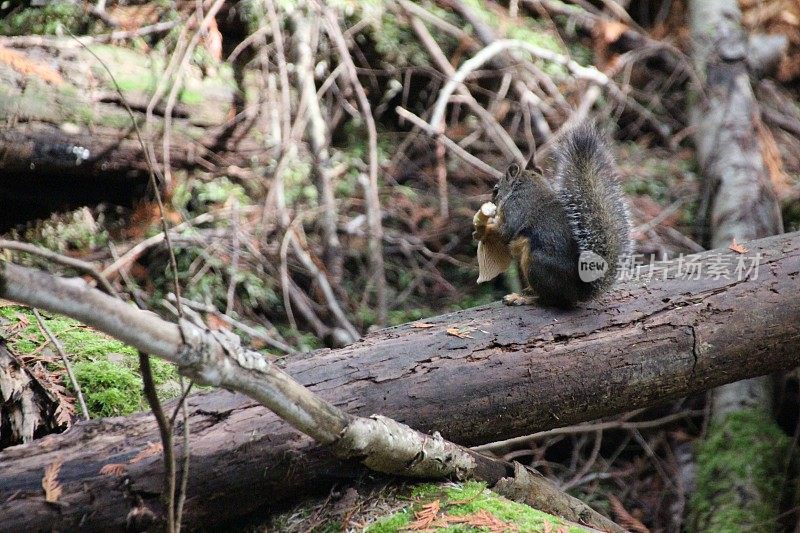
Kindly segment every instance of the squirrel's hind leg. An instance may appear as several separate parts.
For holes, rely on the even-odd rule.
[[[530,294],[522,294],[512,293],[503,297],[503,303],[507,305],[513,305],[517,306],[526,305],[535,305],[538,300],[537,296]],[[524,292],[528,292],[527,290]]]

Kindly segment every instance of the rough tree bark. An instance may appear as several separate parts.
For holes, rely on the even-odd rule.
[[[800,334],[800,302],[795,298],[800,281],[800,233],[747,243],[750,258],[761,253],[760,267],[739,279],[713,275],[687,280],[673,272],[648,284],[628,281],[603,299],[573,311],[505,307],[495,304],[430,319],[426,328],[407,325],[379,331],[348,348],[287,360],[285,370],[320,396],[353,415],[380,413],[427,432],[436,430],[452,442],[473,445],[580,422],[696,393],[726,383],[798,365]],[[122,527],[130,511],[142,504],[158,511],[162,480],[161,457],[130,461],[158,436],[148,414],[76,424],[69,432],[3,451],[0,456],[0,530],[77,528],[95,530]],[[186,515],[189,527],[217,525],[365,472],[355,461],[341,461],[249,398],[222,391],[190,397],[192,466]],[[64,490],[59,505],[47,504],[42,496],[41,481],[45,466],[63,461],[58,480]],[[741,256],[722,250],[701,254],[698,264],[707,268],[723,259],[735,266]],[[125,473],[119,477],[100,475],[100,469],[108,463],[122,463]],[[469,335],[463,338],[446,333],[452,326]]]
[[[0,39],[0,123],[0,200],[6,208],[0,215],[0,227],[48,214],[55,209],[105,200],[125,205],[142,196],[147,182],[147,166],[128,114],[112,81],[100,61],[75,40],[42,38],[32,44],[29,37]],[[211,169],[231,165],[246,167],[271,155],[260,139],[268,130],[254,105],[246,106],[239,96],[233,74],[222,67],[216,75],[203,75],[196,66],[184,71],[184,86],[173,112],[170,160],[171,168],[204,167]],[[145,110],[164,67],[156,58],[125,48],[102,44],[88,46],[110,69],[142,130]],[[154,129],[159,138],[151,139],[158,160],[162,160],[160,136],[164,119],[164,104],[156,107]]]
[[[70,414],[57,415],[60,405],[58,399],[37,376],[35,371],[27,367],[23,361],[8,349],[4,340],[0,336],[0,447],[6,447],[13,443],[24,443],[33,441],[37,437],[52,433],[66,426],[70,421]]]

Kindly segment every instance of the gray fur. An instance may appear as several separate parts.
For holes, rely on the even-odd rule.
[[[630,252],[630,227],[628,210],[616,177],[613,157],[599,134],[590,126],[581,126],[570,131],[556,147],[556,174],[554,187],[549,184],[538,169],[523,170],[516,164],[511,164],[496,187],[494,199],[500,215],[500,233],[507,244],[519,237],[524,237],[530,245],[531,261],[527,276],[530,286],[544,305],[571,306],[578,301],[590,299],[612,286],[618,274],[621,257]],[[580,279],[579,258],[583,251],[591,251],[601,256],[609,264],[605,276],[588,284]]]
[[[621,258],[631,252],[630,217],[627,205],[616,175],[616,166],[612,153],[599,133],[591,125],[582,125],[568,132],[555,151],[557,155],[556,168],[556,180],[557,193],[566,211],[568,220],[580,251],[592,251],[607,260],[609,268],[605,276],[591,284],[590,297],[610,287],[617,277]]]

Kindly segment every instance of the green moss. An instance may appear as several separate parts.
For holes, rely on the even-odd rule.
[[[569,41],[567,44],[570,57],[578,63],[582,65],[590,65],[594,64],[594,53],[592,49],[582,44],[578,41]]]
[[[422,47],[411,28],[397,17],[389,13],[383,13],[378,24],[372,24],[369,36],[375,41],[375,48],[381,58],[383,64],[391,65],[395,68],[399,68],[412,65],[423,66],[430,64],[430,57],[426,50]],[[456,43],[452,39],[444,38],[443,41],[453,41],[443,43],[445,49],[450,48]]]
[[[18,100],[17,105],[18,114],[29,119],[45,120],[49,116],[51,120],[61,121],[64,117],[54,108],[55,102],[52,94],[44,81],[35,76],[27,76],[24,89]]]
[[[59,339],[73,366],[92,417],[121,415],[148,408],[143,398],[141,381],[138,371],[138,354],[133,348],[76,321],[62,316],[43,313],[43,318],[51,332]],[[22,355],[40,352],[40,346],[47,342],[30,309],[22,306],[10,305],[0,307],[0,331],[14,333],[2,335],[9,338],[10,349]],[[155,383],[160,386],[159,395],[164,400],[180,395],[176,386],[171,386],[177,378],[177,372],[173,364],[153,358],[151,362]],[[60,358],[55,357],[49,366],[53,369],[61,368]]]
[[[467,309],[488,304],[497,300],[497,296],[488,284],[477,288],[477,294],[471,294],[452,304],[446,306],[437,310],[426,306],[413,307],[405,306],[399,309],[390,310],[388,316],[388,326],[394,326],[420,320],[445,313]],[[373,324],[375,316],[374,313],[364,312],[359,312],[359,319],[369,318],[373,320],[362,320],[367,324]]]
[[[83,18],[83,9],[79,3],[64,1],[54,1],[40,8],[28,7],[15,12],[4,20],[0,20],[0,35],[15,35],[38,34],[54,35],[62,32],[66,29],[74,33],[78,32]]]
[[[310,180],[312,167],[310,161],[304,158],[294,158],[283,170],[283,179],[285,192],[285,196],[287,204],[293,204],[299,201],[307,202],[310,208],[316,207],[316,203],[318,192]]]
[[[560,42],[552,34],[545,32],[544,28],[540,22],[525,17],[522,24],[514,24],[510,26],[507,31],[509,38],[521,40],[552,51],[564,53],[564,50]]]
[[[80,385],[88,407],[93,415],[104,416],[112,416],[127,415],[141,408],[142,383],[139,376],[127,367],[104,360],[80,362],[74,365],[75,376]]]
[[[524,504],[514,502],[487,490],[484,483],[469,482],[461,484],[421,484],[412,489],[412,497],[415,501],[414,505],[379,520],[366,529],[371,533],[393,533],[409,525],[414,519],[414,512],[436,499],[440,501],[442,512],[450,516],[460,516],[469,515],[482,510],[487,511],[499,519],[516,525],[522,532],[539,532],[545,530],[545,523],[549,522],[554,530],[565,524],[556,517],[532,508]],[[459,524],[453,524],[443,528],[437,528],[437,531],[463,532],[476,530],[475,528]],[[569,532],[579,532],[584,530],[578,527],[566,526]]]
[[[165,68],[164,59],[155,54],[144,55],[134,50],[107,44],[92,44],[89,48],[100,60],[103,64],[93,58],[91,65],[92,72],[96,78],[102,81],[108,89],[114,90],[114,86],[106,68],[110,70],[119,87],[123,92],[130,91],[141,91],[149,94],[153,91]]]
[[[16,88],[14,90],[4,85],[0,85],[0,113],[3,116],[13,116],[18,108],[19,92]]]
[[[5,90],[0,94],[0,110],[21,119],[60,123],[69,122],[80,124],[90,124],[94,122],[94,113],[88,105],[79,95],[76,88],[68,84],[64,84],[54,91],[46,82],[34,75],[25,76],[24,88],[19,93],[17,89]]]
[[[780,490],[785,484],[784,475],[785,461],[790,440],[765,413],[759,410],[750,410],[732,413],[723,422],[710,427],[706,439],[700,443],[697,456],[698,471],[697,480],[697,489],[691,501],[693,530],[707,532],[732,532],[737,531],[768,532],[777,530],[775,520],[778,514],[782,495]]]
[[[120,111],[116,108],[106,108],[103,113],[96,115],[97,116],[92,115],[90,121],[87,117],[86,122],[87,123],[98,125],[121,130],[132,127],[132,122],[130,116],[126,111]],[[145,118],[143,117],[136,120],[140,128],[144,127]]]
[[[130,128],[130,118],[126,111],[117,106],[101,103],[95,105],[87,101],[84,94],[75,86],[67,82],[54,88],[35,75],[28,75],[25,79],[22,89],[4,87],[0,89],[0,113],[11,115],[27,120],[37,120],[56,123],[72,123],[83,126],[101,125],[118,128]],[[141,72],[137,72],[137,64],[133,58],[138,58],[139,64],[143,61],[142,57],[129,52],[123,58],[125,70],[115,73],[119,80],[122,90],[130,101],[142,100],[145,96],[132,94],[138,90],[145,91],[150,86],[144,86],[148,77]],[[95,78],[107,81],[108,90],[113,90],[113,85],[99,62],[91,58]],[[105,53],[105,62],[113,69],[119,68],[113,61],[109,60],[110,54]],[[132,76],[125,73],[132,70]],[[109,50],[108,46],[100,50]]]
[[[196,91],[185,89],[180,91],[179,101],[188,105],[197,105],[201,103],[203,99],[202,94]]]
[[[409,509],[405,509],[387,517],[381,519],[369,526],[366,531],[370,533],[394,533],[399,531],[410,524],[413,518],[413,512]]]
[[[300,352],[308,352],[325,347],[321,339],[310,333],[303,333],[300,331],[293,329],[286,325],[276,324],[276,328],[283,338],[290,340],[290,344],[295,345]]]
[[[111,353],[132,355],[136,353],[132,348],[117,340],[102,334],[72,319],[57,315],[42,315],[50,331],[57,337],[72,360],[82,360],[106,355]],[[29,308],[14,305],[0,306],[0,326],[13,327],[14,334],[10,341],[12,350],[22,354],[30,353],[37,349],[46,340],[40,329],[36,320]]]
[[[338,179],[335,183],[335,195],[338,197],[353,197],[357,195],[358,187],[358,171],[355,169],[351,169]]]
[[[489,304],[497,300],[496,296],[489,285],[487,284],[478,288],[478,293],[466,296],[464,298],[448,307],[447,312],[456,311]]]
[[[51,250],[61,253],[78,250],[90,250],[107,245],[109,238],[107,232],[100,227],[87,209],[79,209],[69,213],[53,215],[47,220],[39,222],[25,230],[22,236],[22,240],[43,246]]]
[[[397,309],[389,311],[388,316],[388,325],[393,326],[423,319],[435,315],[435,312],[429,308],[425,307],[417,307],[419,308]]]
[[[220,176],[208,181],[196,180],[183,181],[178,184],[172,198],[174,208],[181,210],[187,210],[192,213],[206,212],[210,208],[214,206],[221,206],[231,199],[236,199],[240,205],[250,205],[252,201],[242,186],[234,183],[226,176]]]
[[[127,93],[137,91],[147,92],[151,90],[153,86],[152,84],[155,80],[150,75],[142,78],[131,78],[119,76],[115,73],[114,76],[117,82],[117,86],[122,93]],[[110,82],[112,86],[108,88],[114,89],[113,82]]]
[[[232,93],[238,90],[232,66],[216,63],[205,53],[196,57],[182,79],[182,84],[178,93],[178,102],[191,109],[186,110],[190,115],[192,124],[200,126],[214,125],[224,122],[230,107],[227,103],[232,100]],[[92,67],[94,75],[111,91],[117,90],[105,67],[110,70],[119,89],[130,102],[147,102],[164,74],[165,64],[164,56],[159,52],[148,53],[115,46],[98,44],[92,45],[91,50],[103,63],[92,58]],[[214,75],[204,75],[197,65],[207,65],[214,64]],[[202,105],[208,100],[212,100],[215,105]]]

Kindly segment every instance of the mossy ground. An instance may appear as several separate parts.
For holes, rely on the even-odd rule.
[[[460,484],[424,484],[416,486],[411,492],[413,503],[400,511],[378,520],[366,529],[371,533],[393,533],[410,525],[415,520],[415,513],[425,505],[436,500],[440,502],[442,515],[460,517],[474,514],[480,511],[486,511],[498,519],[516,526],[519,531],[530,532],[546,531],[546,524],[550,523],[553,531],[566,524],[562,520],[526,505],[509,500],[487,489],[485,483],[473,482]],[[481,528],[462,524],[452,524],[445,527],[438,527],[438,531],[459,532],[481,531]],[[572,532],[585,531],[581,528],[567,525],[567,531]]]
[[[267,526],[269,530],[292,532],[301,531],[331,532],[335,531],[356,530],[374,533],[392,533],[405,530],[415,521],[415,513],[436,501],[440,507],[438,516],[444,523],[443,517],[464,517],[486,511],[493,517],[522,532],[562,531],[577,532],[585,530],[563,520],[520,503],[513,502],[488,490],[485,484],[477,482],[455,483],[445,482],[414,485],[391,484],[383,486],[351,487],[336,495],[330,496],[321,501],[307,501],[288,511],[272,517]],[[467,532],[486,530],[474,526],[452,523],[446,527],[432,528],[438,531]]]
[[[70,360],[92,417],[125,415],[148,408],[142,396],[142,383],[138,368],[138,355],[134,349],[117,340],[100,333],[74,320],[56,315],[41,313],[48,327],[61,343]],[[50,347],[34,316],[29,308],[13,305],[1,305],[0,310],[0,331],[7,340],[12,351],[21,356],[42,353],[56,353]],[[174,367],[168,363],[154,359],[150,362],[162,400],[178,396],[177,373]],[[63,366],[58,355],[47,358],[52,369]]]
[[[768,415],[758,409],[732,413],[722,423],[710,426],[706,439],[701,442],[697,451],[697,489],[691,501],[692,507],[692,531],[715,533],[746,531],[751,532],[770,532],[780,529],[776,523],[783,495],[787,485],[785,478],[790,440]]]

